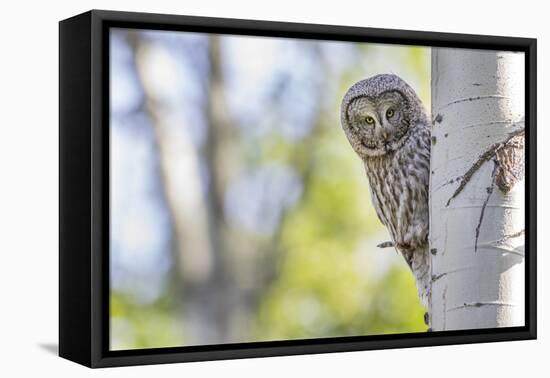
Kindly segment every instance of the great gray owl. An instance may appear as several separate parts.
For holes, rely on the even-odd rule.
[[[420,100],[412,88],[398,76],[390,74],[382,74],[357,82],[345,94],[341,107],[341,124],[352,147],[364,163],[370,186],[371,198],[378,217],[388,230],[394,246],[403,256],[415,276],[418,290],[422,303],[426,305],[429,282],[428,248],[429,216],[428,206],[430,154],[430,129],[429,118]]]

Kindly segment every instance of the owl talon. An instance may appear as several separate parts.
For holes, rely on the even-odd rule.
[[[395,246],[401,251],[408,251],[413,249],[410,244],[406,243],[399,243]]]

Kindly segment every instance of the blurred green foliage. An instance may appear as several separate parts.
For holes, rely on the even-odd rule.
[[[254,305],[249,334],[243,336],[246,341],[259,341],[421,332],[427,328],[423,320],[424,311],[419,302],[413,277],[403,259],[392,249],[378,249],[375,244],[388,240],[387,234],[377,217],[371,204],[368,183],[363,166],[349,145],[339,125],[339,102],[350,84],[377,72],[370,72],[362,67],[355,67],[342,72],[337,78],[336,92],[329,106],[322,110],[315,130],[302,141],[290,141],[276,131],[257,140],[249,139],[242,142],[243,157],[248,167],[274,161],[294,167],[303,180],[303,191],[298,202],[285,213],[275,239],[277,252],[275,279],[259,297],[259,301]],[[122,290],[111,289],[110,311],[111,349],[153,348],[186,345],[181,297],[175,292],[177,285],[171,275],[162,294],[152,301],[141,301]],[[381,52],[380,45],[358,45],[358,52],[367,65],[372,57],[382,54],[396,67],[401,67],[417,79],[416,88],[425,104],[429,109],[429,48],[397,46]],[[379,63],[368,69],[381,70],[385,63]]]
[[[166,295],[150,303],[139,303],[128,295],[112,290],[110,298],[111,332],[111,340],[115,342],[111,349],[126,349],[155,348],[177,346],[181,346],[183,333],[182,324],[177,313],[177,307],[171,297]]]
[[[255,335],[255,340],[274,340],[426,331],[423,319],[424,311],[418,302],[414,280],[405,264],[377,267],[375,259],[361,262],[361,251],[357,249],[364,241],[383,230],[371,206],[365,176],[360,163],[349,148],[342,132],[338,128],[328,127],[323,130],[315,144],[308,184],[299,205],[288,215],[282,227],[281,248],[284,252],[276,282],[263,297],[259,307]],[[380,274],[367,275],[365,271],[365,265],[372,264],[366,271],[376,272],[380,268]],[[394,250],[379,250],[373,253],[388,254]]]

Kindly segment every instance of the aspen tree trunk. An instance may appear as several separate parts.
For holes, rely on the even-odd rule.
[[[430,216],[431,294],[429,299],[430,325],[433,331],[519,326],[523,326],[525,309],[524,294],[525,275],[524,256],[524,159],[524,53],[461,49],[433,48],[432,53],[432,132]]]

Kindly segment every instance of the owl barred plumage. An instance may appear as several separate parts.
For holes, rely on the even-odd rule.
[[[415,276],[422,303],[426,304],[430,277],[428,259],[429,210],[428,206],[429,192],[430,140],[431,133],[428,114],[414,90],[404,81],[396,75],[382,74],[363,80],[353,85],[344,96],[341,107],[341,124],[352,147],[364,163],[371,190],[371,198],[378,217],[388,230],[396,249],[402,254]]]

